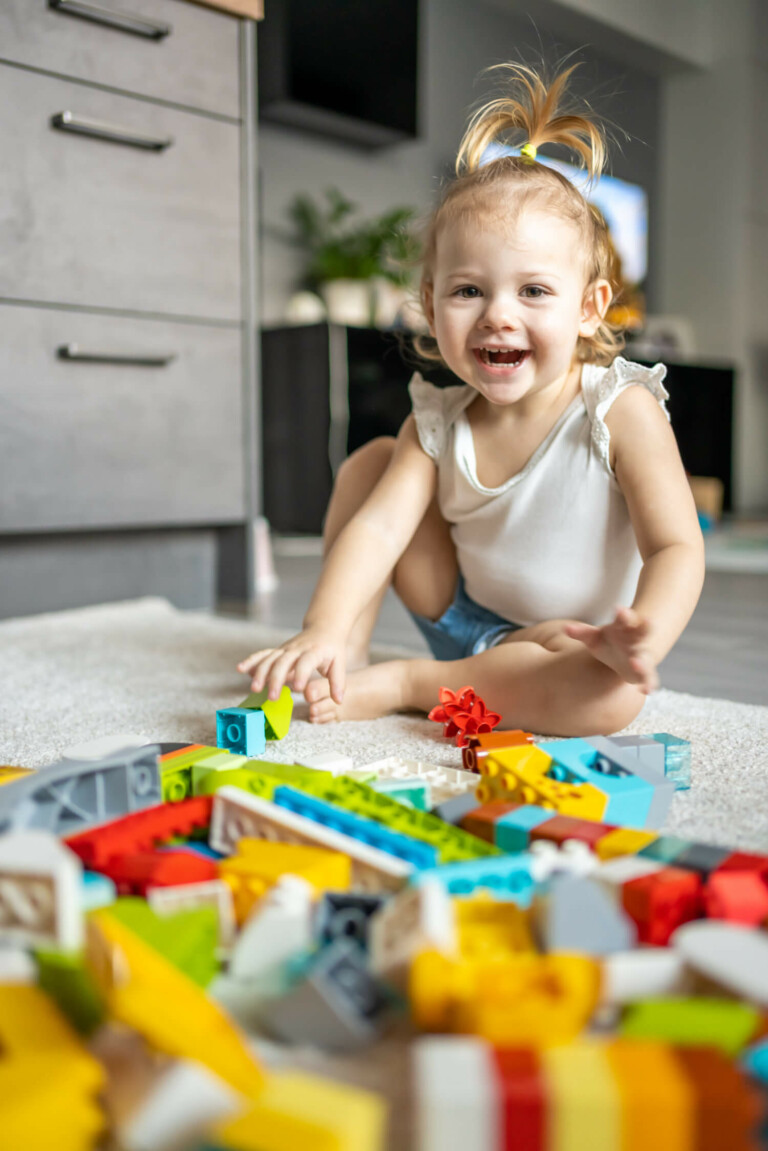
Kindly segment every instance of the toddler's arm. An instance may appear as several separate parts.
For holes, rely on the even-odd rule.
[[[643,562],[636,594],[631,609],[619,608],[614,622],[601,628],[578,624],[567,627],[568,634],[583,641],[594,655],[647,693],[659,685],[656,668],[683,631],[698,601],[704,579],[704,549],[694,501],[671,427],[653,396],[642,385],[628,388],[614,401],[606,420],[611,436],[612,464],[627,505]]]
[[[410,541],[434,497],[437,480],[436,466],[420,446],[413,417],[407,418],[400,432],[391,462],[373,492],[341,532],[328,555],[304,620],[303,630],[279,648],[257,651],[239,664],[237,669],[252,676],[252,690],[259,691],[267,684],[270,698],[276,698],[285,682],[301,692],[315,669],[328,678],[333,699],[341,704],[345,680],[345,655],[347,638],[359,615],[387,580]]]

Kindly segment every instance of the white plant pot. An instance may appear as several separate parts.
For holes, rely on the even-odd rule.
[[[367,280],[339,279],[324,283],[319,290],[328,311],[328,317],[331,322],[350,326],[367,327],[371,324],[372,301],[372,289],[371,282]]]

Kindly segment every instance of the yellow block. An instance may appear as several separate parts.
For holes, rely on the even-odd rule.
[[[541,1069],[546,1082],[549,1116],[547,1151],[622,1151],[621,1136],[621,1112],[622,1100],[615,1074],[606,1053],[606,1044],[593,1040],[578,1040],[570,1044],[546,1048],[541,1054]],[[655,1139],[647,1139],[646,1147],[655,1146]]]
[[[385,1105],[379,1095],[299,1072],[282,1072],[271,1076],[255,1106],[244,1115],[219,1126],[213,1134],[213,1141],[234,1151],[367,1151],[384,1151]]]
[[[110,1015],[140,1033],[153,1048],[174,1056],[196,1060],[209,1068],[237,1090],[252,1099],[262,1090],[265,1078],[261,1068],[252,1055],[244,1038],[217,1004],[183,973],[105,910],[93,912],[89,919],[86,957],[90,970],[106,999]]]
[[[607,795],[591,784],[575,784],[552,779],[547,774],[553,761],[549,755],[532,744],[489,753],[480,763],[481,781],[476,790],[477,798],[483,803],[498,799],[544,807],[566,815],[598,821],[603,818],[608,802]]]
[[[470,898],[452,900],[458,933],[460,955],[467,959],[502,959],[511,954],[535,951],[527,913],[510,901],[499,901],[486,894],[481,894]]]
[[[308,882],[318,896],[327,890],[348,890],[351,880],[351,860],[347,855],[327,849],[251,838],[239,840],[237,854],[220,862],[219,875],[230,887],[233,893],[235,913],[238,924],[244,923],[254,905],[281,876],[288,873],[300,876]]]
[[[0,1146],[28,1151],[90,1151],[105,1126],[104,1115],[95,1098],[104,1086],[105,1074],[101,1064],[91,1056],[53,1002],[37,986],[14,984],[0,987]]]
[[[644,1041],[617,1040],[608,1044],[606,1054],[616,1080],[622,1105],[621,1151],[691,1151],[696,1146],[694,1090],[670,1048],[663,1044]]]
[[[597,856],[604,860],[624,855],[635,854],[658,838],[658,833],[627,828],[620,828],[608,833],[596,842],[595,849]]]
[[[0,786],[8,783],[14,780],[33,773],[33,769],[9,765],[0,765]]]

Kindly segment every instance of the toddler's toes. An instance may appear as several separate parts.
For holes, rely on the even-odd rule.
[[[337,706],[333,700],[328,695],[328,697],[310,705],[309,710],[309,719],[311,723],[322,724],[333,722],[338,719],[338,711]]]
[[[304,694],[306,699],[311,705],[319,703],[330,698],[330,687],[327,679],[323,678],[316,678],[309,681],[304,690]]]

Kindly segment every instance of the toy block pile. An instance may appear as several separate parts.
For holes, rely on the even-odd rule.
[[[534,742],[531,733],[488,731],[493,714],[457,693],[464,769],[390,758],[361,766],[333,752],[286,764],[268,758],[269,743],[286,735],[292,715],[289,691],[273,702],[261,694],[217,714],[217,744],[86,745],[50,767],[0,776],[0,1116],[3,1145],[37,1151],[118,1146],[126,1151],[384,1151],[387,1104],[380,1095],[267,1062],[273,1044],[362,1053],[397,1021],[414,1056],[414,1151],[640,1151],[648,1142],[648,1118],[663,1151],[752,1151],[759,1143],[768,1068],[768,858],[659,834],[676,788],[689,786],[688,744],[672,736]]]

